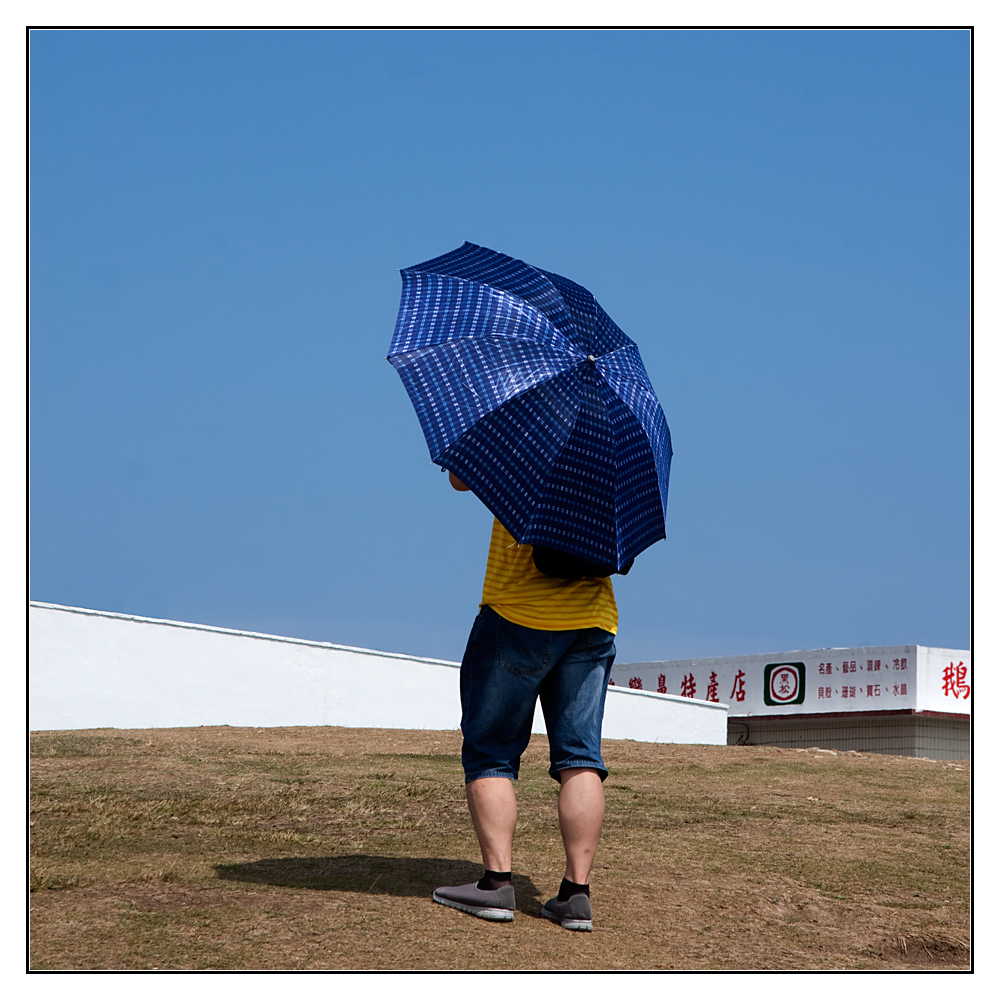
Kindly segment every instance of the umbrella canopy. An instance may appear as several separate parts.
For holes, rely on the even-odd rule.
[[[469,242],[451,252],[402,271],[402,299],[388,358],[400,376],[417,413],[434,463],[455,473],[475,493],[519,542],[555,549],[587,561],[623,571],[642,550],[665,536],[665,512],[672,449],[668,427],[635,345],[606,314],[590,292],[570,280]]]

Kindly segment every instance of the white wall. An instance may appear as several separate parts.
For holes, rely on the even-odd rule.
[[[611,739],[628,739],[651,742],[725,745],[727,741],[728,706],[669,694],[609,687],[602,732],[604,737]],[[676,737],[682,731],[684,739]]]
[[[918,691],[920,708],[931,711],[967,714],[971,713],[972,673],[970,651],[931,647],[918,647]]]
[[[731,717],[916,710],[969,714],[971,684],[970,651],[911,646],[838,648],[690,660],[614,664],[611,677],[615,685],[651,691],[663,690],[675,694],[693,691],[694,696],[728,704]],[[798,664],[803,674],[803,687],[790,691],[787,705],[775,700],[775,690],[765,691],[765,680],[769,665]],[[946,677],[955,679],[953,684],[945,684]],[[797,692],[802,701],[790,700]]]
[[[457,664],[189,624],[33,604],[30,609],[30,725],[32,729],[139,728],[216,725],[251,726],[331,725],[431,729],[455,729],[459,724]]]
[[[30,609],[29,726],[34,730],[101,728],[155,728],[214,725],[266,727],[313,725],[421,729],[458,729],[460,722],[458,663],[287,638],[32,602]],[[685,698],[612,688],[608,691],[604,736],[656,742],[726,744],[727,707]],[[545,732],[540,712],[536,711],[534,732]]]

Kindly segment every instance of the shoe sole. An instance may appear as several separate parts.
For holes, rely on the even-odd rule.
[[[441,896],[435,891],[432,895],[432,900],[438,903],[461,911],[483,919],[498,922],[513,922],[514,915],[513,911],[501,908],[476,907],[454,901]]]
[[[574,918],[563,919],[553,912],[547,909],[543,906],[541,914],[548,919],[558,924],[565,929],[573,931],[579,931],[592,932],[593,928],[592,919]]]

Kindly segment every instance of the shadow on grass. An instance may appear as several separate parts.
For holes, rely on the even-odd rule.
[[[355,854],[337,857],[296,857],[272,858],[237,864],[214,865],[218,877],[224,880],[316,890],[334,890],[382,895],[429,897],[435,888],[444,885],[461,885],[478,880],[482,874],[482,867],[464,860],[437,858],[387,857]],[[520,911],[534,915],[540,914],[539,891],[529,877],[514,874],[513,881]]]

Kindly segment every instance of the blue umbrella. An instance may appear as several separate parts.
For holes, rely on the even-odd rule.
[[[567,279],[467,241],[461,248],[402,271],[402,298],[388,358],[399,374],[415,408],[434,463],[453,472],[483,501],[518,542],[566,553],[614,572],[626,572],[636,555],[665,535],[665,513],[672,448],[667,424],[634,342],[610,319],[589,291]]]

